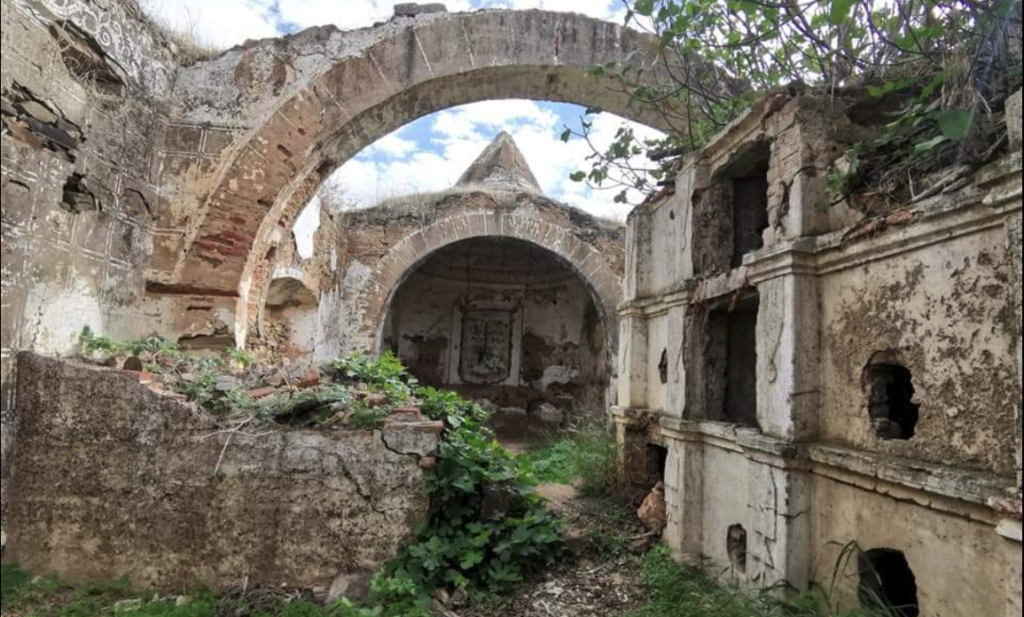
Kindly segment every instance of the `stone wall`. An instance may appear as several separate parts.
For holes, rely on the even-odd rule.
[[[336,580],[364,580],[393,556],[425,517],[429,506],[422,465],[437,449],[441,427],[430,424],[391,424],[381,432],[328,431],[310,432],[257,428],[232,434],[220,432],[208,415],[138,384],[137,376],[24,353],[19,358],[20,425],[15,474],[11,481],[10,540],[4,557],[37,572],[54,572],[71,584],[126,577],[139,586],[174,589],[202,586],[223,590],[240,584],[329,589]]]
[[[620,385],[616,421],[624,478],[642,490],[652,487],[651,468],[662,455],[669,523],[664,541],[677,552],[712,556],[741,588],[765,589],[784,584],[801,590],[816,582],[830,588],[840,547],[853,543],[870,559],[874,550],[903,555],[918,578],[921,615],[1013,614],[1021,593],[1013,584],[1020,547],[1020,148],[1016,146],[979,171],[966,184],[930,198],[873,212],[852,199],[835,205],[822,181],[847,146],[873,130],[853,123],[843,100],[832,106],[796,91],[775,94],[720,136],[708,149],[682,160],[675,189],[635,210],[629,221],[626,301],[621,309],[620,372],[631,380]],[[736,226],[763,225],[763,214],[737,211],[755,200],[730,197],[762,181],[767,173],[767,221],[759,247],[736,242]],[[756,414],[730,418],[729,391],[744,391],[756,380]],[[839,575],[836,599],[844,605],[857,604],[857,561]],[[744,538],[742,560],[730,552]],[[754,332],[750,334],[748,312],[757,311]]]
[[[167,210],[151,168],[165,121],[157,100],[168,96],[177,66],[166,42],[139,14],[135,3],[110,0],[3,0],[0,4],[2,24],[2,133],[0,164],[2,179],[2,325],[0,332],[3,424],[3,507],[6,512],[10,467],[8,457],[14,429],[16,354],[22,348],[56,353],[70,351],[84,325],[117,337],[133,337],[149,331],[155,318],[139,309],[145,290],[146,272],[160,245],[160,232]]]
[[[575,273],[547,253],[524,243],[481,239],[453,245],[439,252],[412,274],[396,295],[384,333],[384,349],[395,349],[413,374],[426,384],[455,389],[473,399],[486,399],[503,408],[535,409],[548,402],[570,412],[582,407],[600,417],[607,408],[604,395],[608,385],[604,330],[589,292]],[[471,266],[463,256],[476,264]]]

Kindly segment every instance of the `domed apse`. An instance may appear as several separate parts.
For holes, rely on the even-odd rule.
[[[490,237],[465,240],[439,250],[418,266],[397,291],[384,327],[384,349],[392,349],[424,384],[456,390],[469,399],[489,402],[500,409],[525,411],[533,420],[559,424],[571,415],[583,413],[599,418],[604,409],[609,376],[606,355],[606,325],[584,281],[569,265],[547,250],[522,240]]]

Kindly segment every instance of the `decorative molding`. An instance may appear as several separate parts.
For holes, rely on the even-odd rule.
[[[170,89],[175,69],[152,34],[145,29],[149,26],[137,16],[130,14],[117,4],[105,8],[93,0],[9,0],[12,6],[39,26],[47,28],[61,21],[69,21],[95,39],[112,61],[120,67],[135,85],[150,93],[165,93]]]

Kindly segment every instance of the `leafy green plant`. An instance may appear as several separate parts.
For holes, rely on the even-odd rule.
[[[182,382],[180,390],[189,400],[210,411],[216,413],[223,409],[214,404],[216,397],[216,388],[218,376],[216,368],[211,365],[196,366],[196,372],[189,374],[187,379]]]
[[[607,145],[596,146],[593,114],[601,111],[589,109],[579,128],[567,128],[563,140],[583,139],[591,146],[590,170],[573,173],[570,179],[597,187],[622,189],[617,200],[626,201],[633,190],[646,195],[657,191],[664,180],[675,173],[675,157],[701,148],[764,95],[803,84],[835,100],[855,88],[865,88],[876,98],[888,97],[903,105],[886,132],[897,139],[864,153],[879,176],[907,156],[930,159],[935,165],[981,157],[998,138],[981,119],[998,112],[1007,96],[1020,88],[1019,39],[1012,32],[1020,27],[1020,4],[1014,0],[979,2],[973,0],[862,2],[851,0],[812,0],[786,3],[740,0],[627,0],[626,24],[653,34],[661,43],[660,53],[633,57],[630,62],[594,66],[593,76],[615,80],[631,95],[633,104],[658,117],[669,129],[665,139],[645,140],[624,126]],[[890,176],[907,182],[906,168],[899,168]]]
[[[333,362],[332,367],[340,376],[351,381],[364,383],[387,397],[395,404],[401,405],[408,401],[417,384],[416,380],[409,375],[399,359],[389,350],[377,359],[372,359],[361,353],[357,353],[349,358]]]
[[[428,388],[417,392],[427,416],[445,423],[445,431],[437,463],[427,480],[432,502],[430,517],[419,537],[387,571],[390,576],[415,581],[420,589],[453,588],[503,590],[523,581],[526,575],[553,562],[561,552],[560,524],[547,510],[544,501],[532,493],[536,483],[529,461],[518,458],[498,444],[485,424],[490,416],[479,406],[462,400],[450,393]]]
[[[79,336],[79,343],[86,353],[92,354],[97,353],[114,353],[118,350],[118,346],[109,338],[101,336],[97,336],[89,326],[85,326]]]
[[[369,431],[378,430],[384,427],[390,414],[390,408],[372,408],[360,401],[353,410],[350,422],[358,429]]]
[[[242,368],[246,368],[255,364],[255,359],[253,355],[244,350],[235,348],[228,352],[228,356],[230,360]]]

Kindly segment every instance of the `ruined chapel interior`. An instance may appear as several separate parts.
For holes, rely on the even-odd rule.
[[[954,183],[927,185],[907,203],[871,209],[833,196],[830,173],[852,146],[880,129],[878,102],[861,92],[835,97],[799,85],[765,96],[700,149],[671,157],[673,173],[622,222],[598,217],[546,194],[514,135],[500,131],[455,184],[445,190],[388,197],[365,208],[322,209],[308,255],[291,231],[333,172],[380,139],[419,118],[479,100],[525,99],[586,105],[662,131],[671,129],[591,67],[658,56],[655,37],[579,14],[495,9],[459,13],[434,5],[398,5],[392,19],[361,31],[321,27],[239,46],[193,62],[130,0],[2,0],[2,563],[78,585],[121,578],[143,589],[304,589],[332,599],[367,595],[373,576],[404,550],[436,503],[428,488],[451,425],[430,416],[423,400],[390,401],[378,424],[342,430],[303,406],[265,431],[204,413],[192,369],[167,382],[143,351],[86,359],[82,341],[162,340],[195,357],[273,358],[275,367],[212,376],[204,391],[217,403],[243,392],[248,403],[327,386],[338,359],[394,357],[411,387],[451,391],[489,411],[496,439],[517,453],[597,427],[613,440],[615,495],[635,513],[661,510],[658,529],[628,539],[715,571],[714,582],[752,597],[827,590],[837,611],[879,603],[882,617],[1018,617],[1021,613],[1021,95],[1018,90],[997,116],[998,149]],[[361,413],[386,398],[355,369],[346,368]],[[557,612],[540,600],[508,616],[620,615],[610,610]]]

